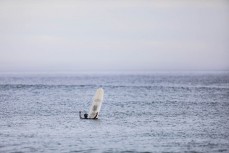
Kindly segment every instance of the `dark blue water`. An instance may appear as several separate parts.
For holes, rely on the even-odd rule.
[[[69,74],[65,73],[61,74],[0,74],[0,152],[24,152],[28,153],[33,152],[61,152],[65,153],[84,152],[177,152],[229,152],[229,72],[187,72],[185,73],[158,73],[140,74],[136,73],[130,74]],[[99,120],[80,120],[78,116],[78,111],[83,110],[88,111],[93,96],[98,87],[103,87],[105,92],[105,98],[101,110]]]

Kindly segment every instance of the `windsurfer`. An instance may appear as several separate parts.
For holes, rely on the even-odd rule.
[[[97,119],[98,113],[98,111],[93,118],[88,118],[88,114],[86,113],[85,112],[84,117],[85,118],[81,117],[81,111],[79,111],[79,115],[80,119]]]

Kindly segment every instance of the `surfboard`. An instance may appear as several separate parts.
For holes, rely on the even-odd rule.
[[[89,118],[93,118],[95,117],[97,112],[98,112],[98,114],[96,118],[98,118],[98,117],[101,107],[103,100],[104,94],[104,90],[101,88],[97,89],[97,90],[94,97],[93,98],[92,104],[91,106],[88,115],[89,113]]]

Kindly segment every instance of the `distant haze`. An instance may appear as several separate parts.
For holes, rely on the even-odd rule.
[[[27,71],[31,72],[81,71],[142,71],[165,70],[229,70],[229,1],[217,0],[172,1],[166,0],[159,1],[141,0],[120,0],[116,1],[106,0],[64,0],[60,1],[48,0],[0,0],[0,72],[22,72]]]

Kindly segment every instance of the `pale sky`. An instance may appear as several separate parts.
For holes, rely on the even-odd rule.
[[[0,72],[30,72],[87,71],[142,71],[165,70],[229,70],[229,1],[225,0],[161,0],[159,1],[149,0],[48,0],[0,0]]]

